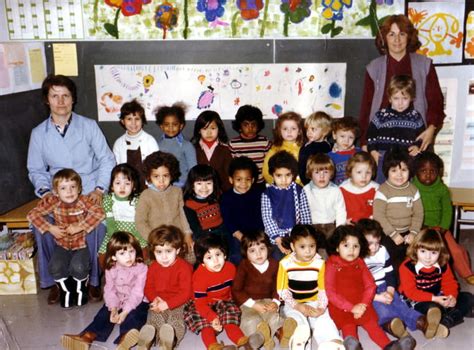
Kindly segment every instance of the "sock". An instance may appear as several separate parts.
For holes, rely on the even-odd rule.
[[[216,335],[214,329],[210,327],[206,327],[201,330],[201,337],[206,347],[206,350],[212,344],[217,343],[217,340]]]
[[[240,327],[235,324],[227,324],[223,326],[223,327],[226,332],[226,333],[230,340],[236,344],[238,343],[238,342],[244,335]]]

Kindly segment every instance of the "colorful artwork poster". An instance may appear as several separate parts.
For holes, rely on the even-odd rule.
[[[408,15],[411,21],[419,31],[419,38],[422,44],[419,50],[420,53],[432,58],[435,64],[450,63],[462,63],[463,23],[465,7],[465,2],[410,2],[408,8]]]
[[[283,112],[292,110],[306,116],[315,111],[322,110],[335,117],[344,116],[346,69],[346,63],[321,63],[317,64],[268,64],[232,65],[95,65],[98,114],[99,121],[117,121],[122,104],[135,98],[141,102],[146,111],[147,119],[154,120],[153,112],[158,106],[167,105],[180,101],[187,105],[187,119],[194,120],[203,110],[210,109],[217,111],[223,119],[233,119],[238,108],[242,105],[249,104],[259,107],[266,118],[275,118]]]
[[[83,0],[84,6],[84,17],[89,37],[99,39],[136,39],[140,40],[161,39],[199,39],[249,38],[320,37],[324,38],[341,37],[369,38],[376,34],[379,22],[388,15],[404,13],[405,0],[250,0],[201,0],[191,1],[187,0],[177,1],[158,0],[150,1],[141,0],[127,1],[87,1]]]
[[[466,33],[464,53],[466,59],[473,59],[474,57],[474,11],[470,11],[467,16],[466,23]]]

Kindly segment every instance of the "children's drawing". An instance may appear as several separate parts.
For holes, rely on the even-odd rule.
[[[409,3],[409,17],[419,32],[419,38],[422,44],[419,52],[433,59],[434,63],[458,63],[462,61],[462,42],[463,38],[462,25],[460,19],[464,18],[464,3],[438,3],[430,2],[428,3]]]
[[[168,30],[170,30],[176,26],[178,22],[178,9],[174,7],[175,6],[167,1],[157,6],[154,19],[157,27],[163,30],[163,39],[166,39],[166,34]]]
[[[466,22],[466,38],[465,43],[466,41],[464,52],[465,50],[465,58],[468,59],[473,59],[474,57],[474,11],[470,11],[467,17]]]
[[[232,119],[240,105],[251,104],[259,107],[267,118],[275,118],[283,112],[293,110],[305,116],[318,110],[322,110],[335,117],[343,116],[344,111],[346,63],[328,63],[306,64],[290,64],[180,65],[95,65],[98,114],[100,121],[116,121],[116,117],[122,103],[137,98],[145,107],[147,119],[154,120],[153,111],[158,105],[170,105],[177,101],[183,101],[188,107],[187,118],[193,120],[204,109],[217,110],[223,119]]]
[[[146,40],[159,38],[174,39],[194,39],[249,38],[318,37],[335,36],[349,38],[371,37],[375,35],[378,22],[388,15],[404,12],[405,0],[248,0],[188,0],[176,1],[166,0],[156,1],[122,0],[92,1],[83,1],[85,25],[89,30],[88,39],[112,38]],[[167,20],[172,18],[178,20],[173,25]],[[176,12],[169,17],[171,5]],[[158,4],[166,5],[164,9],[157,9]],[[125,9],[130,5],[130,11]]]

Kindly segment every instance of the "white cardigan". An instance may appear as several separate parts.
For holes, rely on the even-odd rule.
[[[146,132],[142,129],[137,135],[129,136],[127,132],[116,140],[113,147],[113,152],[116,158],[117,164],[126,163],[127,161],[127,150],[137,150],[140,146],[142,161],[150,154],[159,150],[158,144],[155,138],[151,135]]]

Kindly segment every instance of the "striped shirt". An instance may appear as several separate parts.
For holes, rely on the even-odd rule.
[[[374,278],[375,282],[377,286],[381,285],[385,282],[389,286],[396,287],[396,279],[390,256],[385,247],[381,245],[378,251],[372,256],[368,256],[364,258],[364,260],[371,273]]]
[[[243,139],[240,135],[233,138],[229,141],[228,145],[233,158],[245,156],[253,160],[257,166],[259,171],[258,180],[259,183],[264,182],[263,178],[262,171],[264,159],[266,154],[271,146],[271,142],[265,136],[259,135],[252,139]]]

